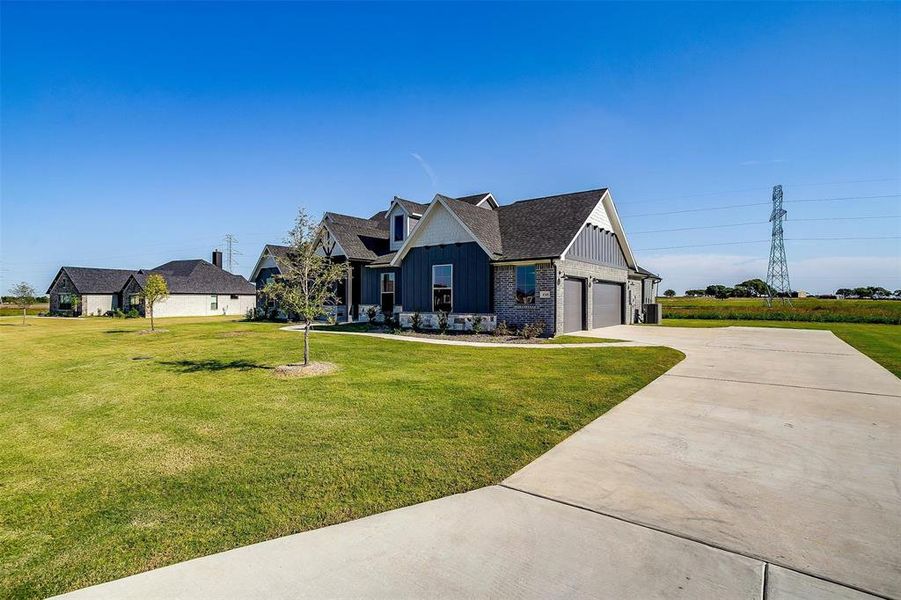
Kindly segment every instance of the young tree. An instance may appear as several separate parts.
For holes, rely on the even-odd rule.
[[[162,275],[154,273],[147,276],[140,297],[144,300],[146,308],[149,313],[151,321],[151,331],[155,331],[154,322],[154,305],[169,296],[169,292],[166,280]]]
[[[35,303],[36,301],[34,288],[25,282],[22,282],[11,288],[10,288],[9,292],[13,298],[13,304],[18,308],[22,308],[23,325],[26,325],[26,316],[28,307]]]
[[[676,293],[675,291],[671,289],[668,289],[664,291],[664,296],[667,297],[673,297],[677,294]]]
[[[317,319],[328,315],[328,307],[336,304],[338,283],[346,276],[346,266],[340,263],[336,263],[323,254],[316,254],[320,244],[320,225],[309,216],[305,209],[300,208],[293,229],[289,232],[287,242],[290,248],[287,254],[283,271],[264,287],[267,296],[276,300],[284,311],[289,314],[296,314],[304,324],[304,340],[303,363],[305,367],[309,364],[309,333],[313,322]]]

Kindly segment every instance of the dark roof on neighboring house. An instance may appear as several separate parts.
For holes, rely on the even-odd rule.
[[[459,201],[464,202],[469,204],[476,205],[483,200],[490,194],[487,192],[478,194],[455,198]]]
[[[364,219],[336,213],[326,213],[325,219],[327,228],[344,251],[348,259],[352,260],[371,261],[388,252],[389,246],[388,240],[389,236],[387,220],[383,219]]]
[[[279,270],[284,270],[284,266],[287,262],[287,257],[290,247],[282,245],[267,244],[265,247],[273,258]]]
[[[640,274],[648,276],[650,278],[652,278],[663,281],[662,280],[659,275],[655,274],[640,266],[637,266],[636,272]]]
[[[242,276],[230,273],[202,259],[171,261],[149,270],[140,270],[132,274],[139,286],[143,287],[149,274],[158,274],[163,276],[171,294],[238,294],[251,295],[256,293],[256,287]]]
[[[387,215],[388,210],[383,210],[376,213],[368,219],[372,221],[377,220],[384,220]]]
[[[559,257],[579,232],[593,209],[598,204],[606,189],[599,189],[519,201],[512,204],[499,206],[493,213],[497,213],[500,234],[503,244],[502,260],[518,260]]]
[[[417,202],[408,200],[395,196],[394,200],[403,207],[406,211],[412,215],[422,215],[428,207],[428,204],[419,203]]]
[[[84,294],[110,294],[119,293],[131,274],[136,271],[130,270],[63,266],[46,293],[49,293],[61,273],[65,273],[72,282],[79,293]]]

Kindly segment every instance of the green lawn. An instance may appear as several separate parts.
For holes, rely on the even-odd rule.
[[[663,325],[673,327],[718,327],[739,326],[772,327],[831,330],[838,337],[882,365],[897,376],[901,378],[901,326],[869,324],[767,321],[751,320],[747,321],[684,319],[664,319]]]
[[[30,318],[24,327],[11,317],[0,320],[0,351],[3,357],[0,392],[0,589],[3,597],[43,597],[195,557],[497,483],[661,374],[681,359],[680,352],[664,348],[562,349],[558,351],[437,346],[351,336],[312,335],[313,358],[339,364],[338,374],[308,379],[275,378],[272,367],[299,359],[302,335],[278,330],[278,324],[188,319],[158,320],[168,333],[139,335],[147,320]]]
[[[893,300],[848,300],[805,298],[791,300],[791,307],[778,302],[772,307],[767,307],[761,298],[737,298],[719,299],[707,297],[698,298],[682,297],[658,298],[663,307],[664,319],[710,319],[833,322],[858,323],[901,324],[901,301]]]

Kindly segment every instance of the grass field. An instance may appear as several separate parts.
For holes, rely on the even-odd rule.
[[[777,303],[771,308],[766,307],[763,300],[758,298],[730,298],[721,300],[713,298],[674,297],[657,299],[663,306],[664,319],[714,319],[827,322],[901,324],[901,301],[885,300],[838,300],[809,298],[793,299],[790,307]]]
[[[751,320],[747,321],[683,319],[664,319],[663,325],[673,327],[716,327],[739,326],[771,327],[830,330],[838,337],[879,363],[897,376],[901,378],[901,327],[893,325],[842,323],[792,322]]]
[[[10,304],[4,303],[0,303],[0,316],[22,316],[22,310]],[[49,304],[35,304],[27,309],[27,315],[34,315],[49,310]]]
[[[279,325],[222,320],[158,320],[167,333],[141,335],[148,322],[101,319],[30,319],[25,327],[13,318],[0,318],[0,350],[3,356],[0,396],[0,588],[2,597],[43,597],[195,557],[497,483],[661,374],[683,357],[667,348],[621,348],[544,350],[450,347],[347,336],[312,335],[313,358],[339,364],[336,375],[306,379],[278,379],[271,368],[300,358],[302,335],[277,330]]]

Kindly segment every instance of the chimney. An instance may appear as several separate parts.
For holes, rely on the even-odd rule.
[[[223,256],[222,252],[217,249],[212,252],[212,264],[221,269],[223,265]]]

